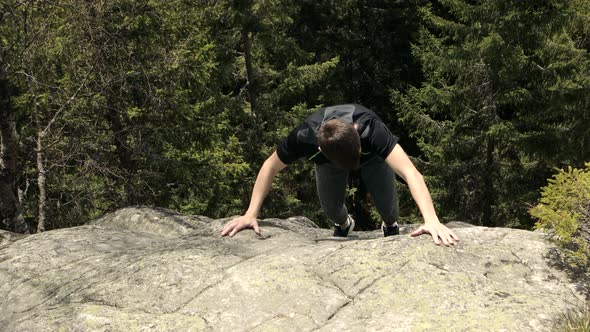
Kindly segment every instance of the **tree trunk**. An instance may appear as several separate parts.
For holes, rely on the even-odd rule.
[[[246,81],[247,79],[246,89],[248,96],[248,101],[250,105],[252,114],[256,117],[258,115],[257,102],[257,83],[256,74],[254,67],[251,48],[253,31],[255,31],[256,19],[252,12],[253,0],[234,1],[233,6],[237,13],[237,20],[236,25],[241,28],[241,44],[244,56],[246,71]]]
[[[0,143],[1,147],[0,152],[0,228],[19,233],[29,233],[28,228],[23,218],[20,205],[17,196],[16,173],[17,175],[17,144],[18,138],[16,130],[16,123],[14,110],[11,107],[9,99],[10,95],[8,92],[8,82],[0,79]]]
[[[252,114],[253,113],[255,117],[257,114],[256,83],[257,85],[255,72],[253,67],[253,63],[251,51],[251,41],[250,32],[244,27],[242,30],[242,38],[244,50],[245,61],[247,76],[247,86],[248,96],[251,107]]]
[[[36,157],[38,176],[38,187],[39,191],[38,206],[38,218],[37,233],[45,231],[46,211],[46,173],[44,161],[43,141],[45,136],[38,111],[37,107],[37,103],[35,99],[34,112],[35,110],[35,118],[37,129],[37,134]]]
[[[119,162],[122,168],[128,171],[130,171],[134,168],[134,164],[132,159],[130,150],[128,144],[128,131],[119,113],[116,109],[112,107],[108,107],[106,117],[109,122],[113,134],[115,149]]]
[[[483,225],[488,227],[492,227],[496,226],[494,221],[492,217],[493,212],[492,207],[494,203],[494,190],[493,186],[494,170],[493,172],[494,164],[494,157],[493,153],[495,146],[493,138],[487,138],[486,155],[486,159],[484,179],[483,187],[483,214],[482,219]]]
[[[132,184],[132,177],[135,171],[136,165],[132,157],[132,153],[129,147],[129,135],[128,131],[127,120],[115,107],[107,106],[106,118],[109,123],[113,137],[113,143],[115,147],[115,151],[118,161],[118,166],[120,170],[124,171],[125,178],[117,178],[116,181],[124,187],[127,196],[122,203],[126,205],[131,204],[136,204],[141,203],[136,201],[139,195]]]

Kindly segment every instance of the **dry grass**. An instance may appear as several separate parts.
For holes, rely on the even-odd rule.
[[[561,314],[557,319],[553,327],[552,331],[557,332],[590,332],[590,302],[586,302],[586,304],[579,308],[575,308]]]

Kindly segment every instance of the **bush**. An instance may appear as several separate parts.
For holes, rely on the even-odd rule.
[[[539,204],[529,211],[532,216],[538,219],[535,228],[546,230],[559,247],[563,249],[564,257],[568,263],[575,267],[584,268],[590,266],[590,163],[587,163],[584,169],[575,169],[569,166],[567,170],[561,170],[550,179],[548,185],[542,189],[542,197]]]

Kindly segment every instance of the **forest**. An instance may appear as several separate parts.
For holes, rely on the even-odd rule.
[[[536,221],[528,212],[541,198],[541,189],[558,169],[582,168],[590,159],[590,1],[584,0],[195,0],[56,0],[0,0],[0,229],[27,234],[78,225],[125,206],[153,206],[217,218],[245,213],[258,169],[289,131],[319,107],[345,103],[359,103],[375,111],[387,124],[426,179],[441,221],[459,220],[482,226],[532,229]],[[324,227],[329,225],[317,201],[313,163],[301,160],[279,174],[261,212],[261,218],[303,215]],[[363,229],[374,229],[380,223],[361,181],[352,176],[348,200]],[[404,222],[420,222],[420,215],[401,179],[399,185],[401,215]]]

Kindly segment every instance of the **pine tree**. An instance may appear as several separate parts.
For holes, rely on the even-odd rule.
[[[207,209],[214,215],[218,211],[228,211],[226,197],[240,198],[239,205],[233,204],[230,210],[240,214],[248,204],[255,177],[264,160],[272,153],[282,138],[318,105],[318,98],[312,91],[317,90],[327,79],[338,62],[338,58],[334,57],[319,61],[301,47],[301,42],[291,34],[301,9],[301,4],[283,0],[255,1],[219,1],[214,6],[222,9],[217,15],[210,29],[216,32],[212,41],[215,45],[214,49],[220,62],[218,77],[223,79],[218,89],[228,92],[215,98],[226,108],[227,121],[223,124],[231,129],[231,134],[235,139],[233,144],[240,147],[240,155],[247,164],[247,181],[242,177],[240,184],[225,188],[217,187]],[[286,216],[297,214],[313,214],[320,210],[317,200],[309,194],[315,192],[311,174],[311,165],[302,163],[290,166],[288,171],[283,172],[274,183],[274,189],[266,201],[263,215]],[[238,156],[226,155],[226,164]]]
[[[425,80],[420,87],[410,87],[406,94],[398,91],[393,94],[401,121],[410,129],[422,148],[424,166],[428,170],[430,185],[440,206],[439,210],[448,218],[457,218],[488,226],[509,226],[530,227],[532,223],[526,215],[526,204],[535,201],[534,190],[542,184],[549,168],[563,162],[580,161],[588,157],[587,134],[579,130],[588,124],[582,105],[587,102],[589,84],[587,79],[588,57],[586,52],[576,48],[564,30],[570,16],[568,1],[486,1],[440,0],[421,8],[424,25],[414,51],[422,66]]]

